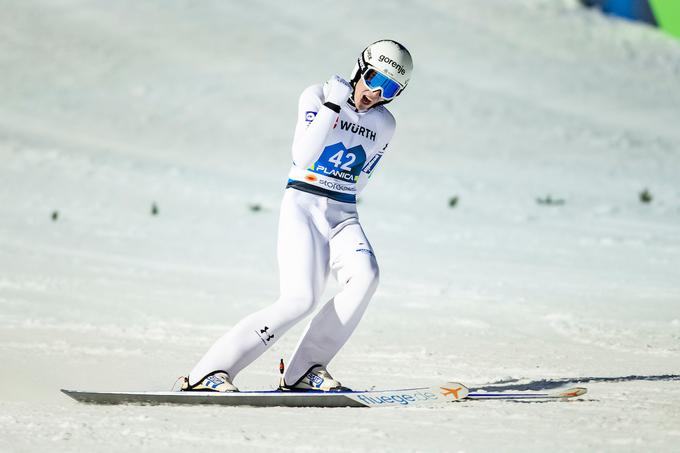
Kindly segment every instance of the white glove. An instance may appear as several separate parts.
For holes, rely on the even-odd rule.
[[[353,89],[349,82],[338,76],[334,75],[324,84],[323,91],[325,97],[325,101],[341,106],[347,101]]]

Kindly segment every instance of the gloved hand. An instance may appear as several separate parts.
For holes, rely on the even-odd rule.
[[[324,84],[323,91],[325,97],[325,101],[341,106],[346,102],[353,90],[353,89],[349,82],[348,82],[339,76],[335,75]]]

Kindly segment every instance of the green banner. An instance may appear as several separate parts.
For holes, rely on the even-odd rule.
[[[674,36],[680,39],[680,0],[649,0],[656,19],[661,29]]]

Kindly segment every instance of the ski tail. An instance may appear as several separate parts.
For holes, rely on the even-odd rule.
[[[488,399],[500,399],[523,400],[541,399],[546,400],[556,400],[573,398],[581,396],[587,393],[587,389],[583,387],[574,387],[572,388],[560,389],[555,391],[547,392],[528,391],[514,392],[500,391],[502,392],[471,392],[467,395],[467,399],[479,400]]]
[[[556,396],[559,397],[566,398],[577,397],[583,395],[587,393],[587,389],[583,387],[574,387],[576,388],[571,388],[558,392]]]

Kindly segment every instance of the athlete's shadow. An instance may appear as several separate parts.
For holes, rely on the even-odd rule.
[[[532,390],[532,391],[553,389],[568,386],[566,385],[597,382],[609,382],[611,383],[633,381],[680,381],[680,375],[668,374],[666,375],[635,375],[616,377],[582,377],[568,378],[546,379],[533,381],[526,383],[519,383],[520,379],[512,379],[501,381],[472,389],[472,391],[508,391],[513,390],[517,391],[526,390]]]

